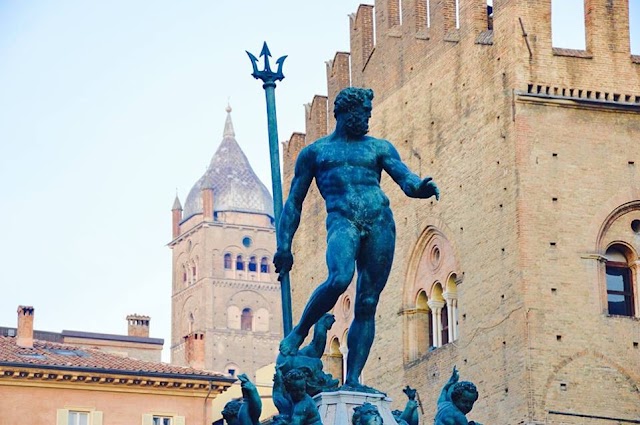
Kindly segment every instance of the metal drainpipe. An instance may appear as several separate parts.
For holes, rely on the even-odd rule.
[[[214,386],[213,381],[209,381],[209,389],[204,401],[203,408],[203,425],[208,425],[207,417],[206,413],[207,409],[207,402],[211,392],[212,391]]]

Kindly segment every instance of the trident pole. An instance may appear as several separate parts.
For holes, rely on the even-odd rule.
[[[281,180],[279,156],[275,94],[276,82],[284,79],[282,68],[286,55],[279,58],[276,62],[278,66],[277,71],[273,72],[270,67],[269,58],[271,54],[265,41],[260,56],[264,57],[265,65],[263,70],[259,72],[257,64],[258,59],[248,51],[246,52],[251,60],[253,68],[252,76],[263,81],[263,88],[265,91],[267,111],[269,145],[273,195],[276,236],[278,233],[278,228],[283,207],[282,183]],[[292,331],[292,312],[289,273],[285,273],[280,276],[284,336],[286,336]]]

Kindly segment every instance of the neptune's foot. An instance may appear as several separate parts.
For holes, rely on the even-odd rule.
[[[351,383],[347,382],[339,388],[339,391],[358,392],[374,394],[381,394],[386,396],[386,393],[380,391],[372,387],[371,387],[357,383]]]
[[[304,339],[303,337],[296,333],[295,328],[281,341],[279,347],[279,351],[285,356],[293,356],[297,354],[298,350]]]

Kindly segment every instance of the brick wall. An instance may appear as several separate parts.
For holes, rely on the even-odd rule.
[[[425,405],[424,423],[432,422],[436,399],[454,364],[460,369],[462,378],[474,381],[482,394],[470,416],[483,423],[611,423],[589,415],[627,419],[640,417],[640,349],[640,320],[607,316],[603,266],[596,254],[606,248],[596,242],[604,221],[617,207],[640,199],[638,144],[640,137],[640,65],[633,62],[629,52],[627,2],[586,1],[587,51],[554,50],[551,45],[550,1],[494,0],[494,31],[488,32],[484,1],[460,0],[460,29],[451,24],[453,0],[430,0],[430,26],[426,27],[426,9],[422,1],[403,1],[401,26],[395,13],[397,2],[383,0],[372,6],[361,6],[351,19],[351,84],[375,89],[371,134],[392,141],[409,167],[421,176],[432,175],[442,190],[441,202],[408,199],[386,175],[381,182],[392,203],[398,234],[394,267],[377,310],[377,336],[363,377],[365,382],[390,393],[399,409],[404,399],[401,390],[407,383],[417,387]],[[402,336],[407,330],[405,291],[413,290],[412,263],[423,230],[434,225],[448,239],[458,259],[459,340],[427,353],[423,358],[407,363]],[[303,207],[302,222],[293,244],[296,261],[292,275],[294,323],[313,289],[326,278],[324,206],[314,186]],[[339,87],[328,72],[328,105],[332,104]],[[628,232],[622,235],[640,252],[639,238]],[[373,18],[376,38],[373,46]],[[617,400],[613,407],[606,400]]]

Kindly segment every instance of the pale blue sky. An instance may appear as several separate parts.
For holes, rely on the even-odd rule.
[[[552,38],[554,47],[577,49],[585,49],[586,40],[585,42],[584,0],[552,0]],[[628,0],[629,4],[631,53],[640,55],[640,0]]]
[[[266,39],[275,58],[289,54],[284,66],[285,78],[276,91],[280,140],[286,140],[293,131],[304,131],[304,105],[316,94],[326,94],[324,61],[332,59],[336,50],[349,51],[349,13],[355,12],[360,1],[349,0],[245,2],[202,0],[174,1],[0,0],[0,177],[2,240],[0,251],[0,325],[15,326],[17,305],[24,304],[36,307],[36,329],[58,331],[65,329],[109,333],[126,333],[125,316],[131,312],[151,315],[151,336],[165,338],[165,352],[170,342],[170,309],[171,254],[166,245],[171,239],[171,208],[177,187],[182,202],[194,182],[201,176],[221,139],[228,98],[231,104],[237,139],[261,179],[270,187],[264,94],[260,83],[250,76],[251,68],[245,49],[257,55]]]

